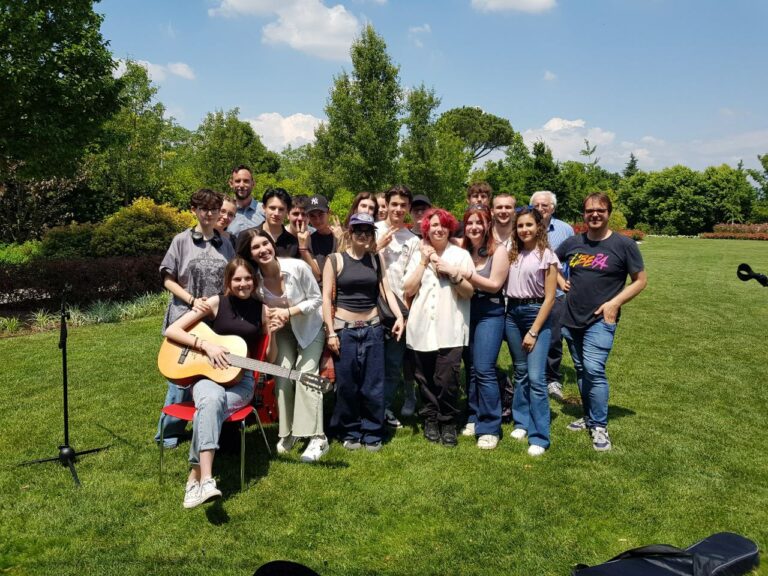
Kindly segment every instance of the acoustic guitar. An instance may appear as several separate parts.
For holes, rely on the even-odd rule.
[[[188,331],[192,335],[230,350],[227,356],[230,366],[225,369],[214,368],[208,361],[207,356],[203,353],[165,338],[158,354],[158,368],[163,376],[179,386],[190,386],[203,376],[226,387],[233,385],[238,381],[243,369],[286,378],[300,383],[325,393],[332,389],[332,383],[327,379],[314,374],[305,373],[262,361],[246,357],[247,347],[245,340],[238,336],[225,336],[217,334],[205,323],[200,322]]]

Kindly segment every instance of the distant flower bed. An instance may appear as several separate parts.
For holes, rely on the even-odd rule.
[[[762,223],[760,224],[718,224],[714,226],[713,231],[715,233],[748,234],[763,234],[768,233],[768,223]]]
[[[646,233],[640,230],[625,229],[620,230],[615,230],[615,232],[632,239],[636,241],[642,241],[645,237]],[[586,224],[582,223],[572,225],[575,233],[579,234],[580,233],[586,232],[587,228]]]
[[[714,232],[710,233],[703,233],[699,235],[700,238],[709,239],[725,239],[748,240],[757,240],[768,241],[768,233],[749,233],[727,232]]]
[[[714,232],[708,233],[701,233],[698,237],[706,239],[727,239],[750,240],[768,240],[768,223],[760,224],[718,224],[714,226]]]

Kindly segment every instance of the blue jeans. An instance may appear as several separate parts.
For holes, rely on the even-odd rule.
[[[616,324],[608,324],[602,319],[585,328],[576,329],[563,326],[562,331],[572,357],[577,376],[577,383],[581,396],[585,417],[585,421],[588,428],[607,427],[609,389],[605,370],[608,357],[613,345],[616,328]]]
[[[385,404],[384,391],[384,328],[380,325],[357,328],[348,328],[338,331],[340,342],[339,358],[335,361],[336,381],[336,401],[330,427],[343,440],[348,440],[371,444],[382,441],[383,437]]]
[[[541,304],[524,304],[514,305],[510,303],[506,315],[506,339],[513,356],[515,388],[512,407],[514,427],[526,430],[530,444],[548,448],[550,444],[550,411],[545,373],[550,342],[550,324],[548,318],[541,328],[533,350],[528,354],[522,347],[524,337],[533,324],[541,308]]]
[[[501,432],[502,404],[496,371],[496,363],[504,335],[504,302],[501,296],[474,295],[471,302],[470,330],[468,351],[469,365],[464,367],[469,371],[468,400],[468,422],[474,423],[476,436],[488,434],[499,436]]]
[[[402,370],[406,347],[406,342],[405,333],[398,342],[394,337],[389,338],[385,338],[385,364],[384,368],[385,384],[385,405],[386,409],[391,409],[392,404],[398,384],[400,383]],[[405,397],[414,396],[413,386],[409,383],[405,383]]]
[[[176,447],[180,441],[180,437],[184,434],[187,422],[161,413],[158,423],[157,433],[154,438],[155,442],[159,442],[161,437],[161,428],[162,426],[164,444],[166,448]],[[181,387],[167,381],[167,392],[163,407],[182,402],[193,400],[190,387]]]

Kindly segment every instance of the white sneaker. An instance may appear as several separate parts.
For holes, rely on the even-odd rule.
[[[217,489],[215,478],[211,477],[203,481],[200,485],[199,495],[201,503],[214,499],[218,498],[222,496],[222,492]]]
[[[329,444],[326,438],[317,436],[311,439],[306,449],[302,454],[300,458],[301,462],[316,462],[329,451]]]
[[[184,508],[189,509],[196,507],[203,501],[200,498],[200,484],[196,479],[186,484],[183,505]]]
[[[520,441],[524,440],[527,436],[527,432],[525,429],[519,428],[515,428],[510,434],[511,437],[516,440]]]
[[[462,430],[460,435],[468,437],[475,436],[475,423],[472,422],[468,422]]]
[[[488,450],[495,449],[498,443],[498,436],[489,434],[484,434],[479,437],[477,441],[477,448]]]
[[[549,397],[561,403],[565,402],[564,401],[563,387],[560,382],[553,381],[548,384],[548,391]]]
[[[276,446],[277,454],[285,454],[290,452],[294,445],[296,441],[296,437],[289,435],[290,436],[280,438]]]
[[[540,456],[544,454],[546,450],[544,447],[537,445],[530,445],[528,449],[528,455],[533,456],[531,457],[536,457]]]

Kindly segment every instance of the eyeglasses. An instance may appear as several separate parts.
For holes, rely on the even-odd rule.
[[[220,212],[220,208],[201,207],[197,207],[194,209],[202,213],[216,213]]]
[[[353,231],[352,229],[352,234],[361,237],[373,237],[375,231],[371,230],[360,230],[354,229]]]
[[[545,209],[550,207],[550,204],[546,203],[538,203],[533,205],[533,207],[537,209]]]
[[[588,215],[595,214],[605,214],[609,211],[608,210],[607,208],[594,208],[590,209],[586,209],[585,208],[584,213]]]

